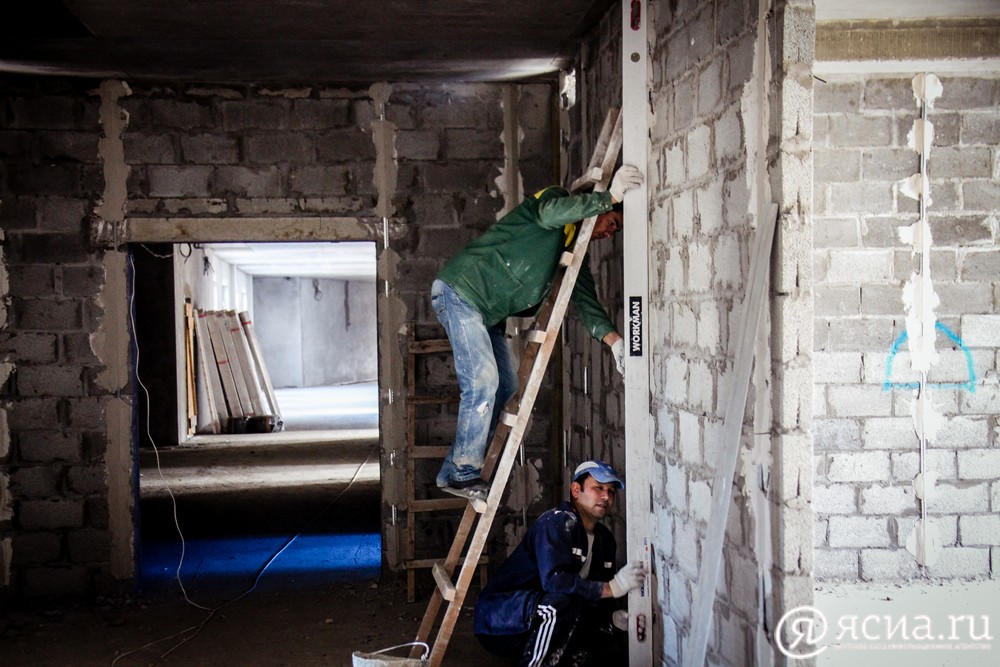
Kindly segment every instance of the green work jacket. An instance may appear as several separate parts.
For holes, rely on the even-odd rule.
[[[492,326],[507,317],[532,315],[550,290],[562,253],[571,246],[579,222],[588,217],[609,211],[612,207],[611,195],[605,192],[572,196],[562,187],[550,187],[528,198],[449,260],[437,276],[480,312],[486,326]],[[594,280],[585,256],[572,296],[572,300],[588,332],[599,341],[615,328],[596,295]]]

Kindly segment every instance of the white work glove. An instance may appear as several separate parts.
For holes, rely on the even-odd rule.
[[[640,586],[643,582],[645,578],[645,571],[642,561],[637,561],[624,565],[609,583],[613,598],[619,598],[625,595],[630,591]]]
[[[611,345],[611,350],[614,357],[617,369],[621,376],[624,377],[625,368],[624,367],[624,339],[619,338],[616,342]]]
[[[624,165],[615,173],[609,190],[614,204],[623,201],[624,194],[629,190],[639,187],[643,181],[643,176],[637,167],[630,165]]]

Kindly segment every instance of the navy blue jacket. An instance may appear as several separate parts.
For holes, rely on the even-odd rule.
[[[475,634],[496,635],[516,634],[528,631],[537,606],[544,594],[559,594],[579,598],[581,604],[600,600],[604,584],[613,578],[615,571],[616,542],[609,529],[599,523],[594,526],[593,558],[587,580],[578,576],[587,556],[588,541],[586,531],[573,505],[564,502],[558,507],[544,513],[529,529],[523,540],[490,580],[481,593],[475,607],[474,630]]]

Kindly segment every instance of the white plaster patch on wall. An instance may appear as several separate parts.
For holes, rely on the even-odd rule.
[[[13,517],[13,503],[9,487],[9,476],[6,474],[0,474],[0,521],[10,521]]]
[[[6,587],[10,585],[10,568],[12,557],[12,543],[10,538],[6,538],[0,541],[0,587]]]
[[[510,489],[507,499],[507,505],[512,511],[521,512],[528,509],[533,504],[542,500],[542,487],[539,472],[543,463],[537,459],[527,459],[525,465],[519,466],[512,473],[510,479]]]
[[[126,253],[118,251],[117,247],[106,252],[104,259],[105,280],[96,302],[105,309],[99,325],[91,337],[91,349],[106,365],[95,380],[100,387],[113,393],[125,388],[129,380],[128,355],[126,268]],[[125,82],[110,80],[102,82],[99,92],[101,99],[100,120],[103,130],[98,149],[104,172],[104,189],[102,198],[95,209],[95,215],[116,230],[123,229],[126,214],[128,166],[125,161],[122,135],[128,123],[128,114],[119,104],[119,98],[132,94]],[[124,234],[116,233],[117,240],[123,240]]]
[[[501,141],[504,147],[504,164],[495,182],[504,201],[504,205],[497,215],[498,219],[515,208],[524,199],[523,177],[519,170],[520,156],[520,147],[524,137],[524,132],[518,121],[518,106],[520,98],[519,87],[512,85],[507,85],[504,89],[502,103],[504,115],[504,128],[501,134]]]
[[[396,190],[398,174],[398,156],[395,145],[395,124],[385,119],[385,109],[392,90],[389,84],[382,82],[373,85],[368,89],[374,104],[376,119],[371,122],[376,153],[376,159],[374,173],[374,183],[378,196],[375,213],[384,219],[392,216],[396,211],[391,201]]]
[[[0,248],[0,328],[6,327],[8,321],[9,285],[9,276],[6,265],[6,260],[4,248]],[[0,229],[0,242],[5,241],[5,235],[2,229]]]
[[[753,77],[744,85],[740,101],[740,115],[745,129],[745,146],[746,162],[745,179],[749,195],[749,212],[760,212],[761,202],[769,199],[770,195],[766,175],[766,158],[765,153],[767,145],[766,131],[767,125],[766,118],[767,106],[761,103],[761,92],[759,88],[766,85],[761,76],[770,70],[765,63],[758,63],[755,58]],[[738,211],[726,211],[730,219],[737,219]],[[757,40],[763,39],[759,34]]]
[[[932,566],[941,556],[941,540],[935,527],[927,519],[928,506],[934,502],[936,479],[934,473],[925,470],[926,444],[936,438],[944,420],[927,398],[927,373],[938,360],[936,347],[936,309],[940,302],[933,285],[930,272],[931,229],[927,217],[927,207],[931,202],[927,165],[935,129],[926,116],[942,92],[941,83],[934,74],[918,74],[913,78],[912,88],[920,115],[915,121],[908,138],[909,145],[920,155],[918,172],[905,179],[900,187],[901,194],[919,201],[919,221],[899,230],[900,240],[913,246],[911,254],[919,258],[920,268],[912,273],[903,290],[903,299],[906,316],[906,330],[912,370],[921,373],[919,388],[914,394],[912,405],[913,423],[920,445],[920,472],[914,480],[914,490],[921,503],[921,517],[906,539],[906,549],[923,566]]]
[[[12,520],[13,514],[13,504],[9,489],[9,476],[5,470],[0,470],[0,522]],[[10,436],[6,409],[0,409],[0,462],[4,461],[10,453]],[[7,363],[0,363],[0,384],[5,383],[13,370],[13,364]]]

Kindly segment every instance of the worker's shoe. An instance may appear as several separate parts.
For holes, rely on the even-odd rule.
[[[443,492],[474,501],[479,501],[486,502],[490,488],[481,478],[478,477],[465,481],[450,480],[446,486],[439,487]]]

